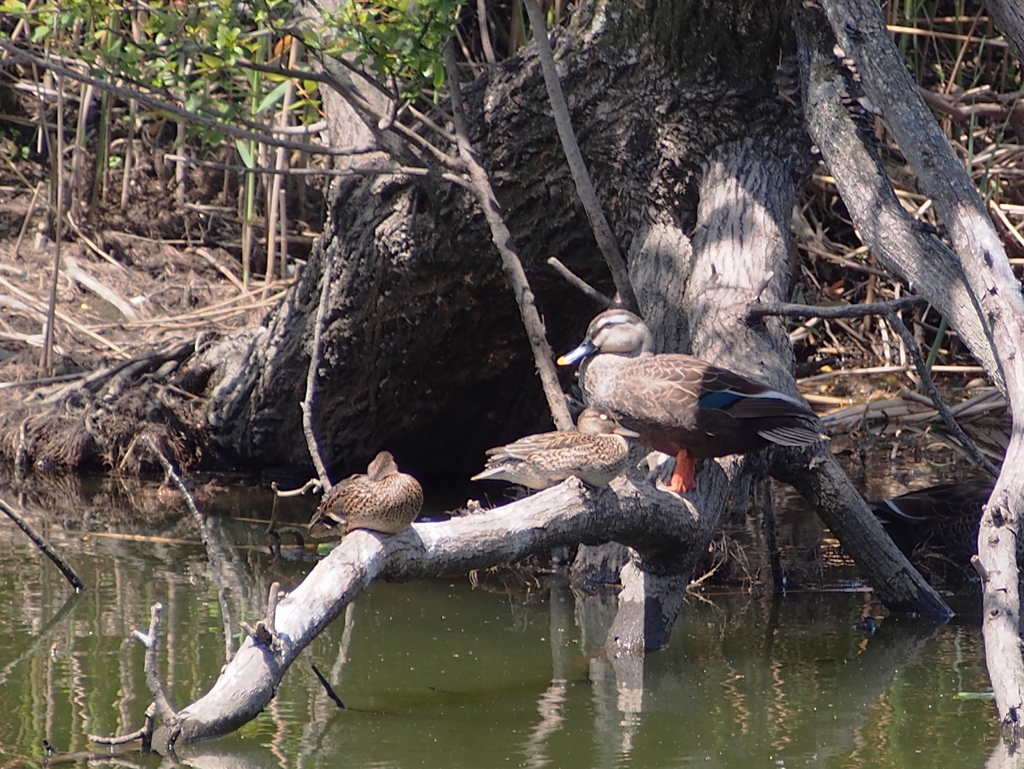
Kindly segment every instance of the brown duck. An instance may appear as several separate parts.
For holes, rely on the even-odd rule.
[[[694,486],[695,460],[750,452],[774,444],[789,446],[809,445],[825,438],[814,413],[798,399],[730,371],[684,354],[653,354],[653,337],[642,319],[627,310],[615,309],[602,312],[591,321],[583,343],[557,360],[560,366],[583,361],[579,378],[587,405],[609,410],[624,427],[638,432],[640,443],[677,458],[669,489],[673,491],[690,491]]]
[[[383,450],[370,462],[366,474],[356,474],[339,482],[327,493],[311,519],[308,533],[312,539],[335,533],[344,534],[353,529],[360,528],[390,534],[398,533],[411,525],[420,512],[423,502],[423,492],[419,483],[413,476],[400,472],[391,453]]]
[[[481,473],[473,476],[471,480],[495,479],[509,481],[534,489],[547,488],[571,476],[576,476],[591,486],[604,486],[623,471],[628,461],[629,446],[628,437],[637,437],[636,433],[619,425],[614,416],[607,410],[590,408],[581,412],[577,420],[576,431],[549,432],[527,436],[505,446],[489,449],[487,465]]]

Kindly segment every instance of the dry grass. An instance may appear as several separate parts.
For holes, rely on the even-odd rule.
[[[1018,275],[1024,268],[1024,108],[1019,98],[1022,85],[1019,67],[977,4],[969,4],[966,17],[938,17],[924,4],[919,4],[915,18],[902,17],[903,4],[885,6],[894,39],[917,76],[921,92],[985,199]],[[898,426],[925,432],[941,422],[930,402],[919,394],[917,375],[901,339],[883,318],[867,317],[855,321],[813,321],[794,329],[792,337],[805,371],[814,372],[816,360],[822,368],[800,380],[801,388],[833,431],[871,425]],[[858,239],[832,179],[823,167],[814,174],[794,218],[805,303],[860,303],[906,296],[911,290],[885,272]],[[960,423],[976,424],[984,436],[982,449],[997,462],[1002,456],[1001,429],[1007,426],[1005,401],[994,391],[956,335],[930,307],[901,314],[925,353],[935,362],[931,370]],[[913,216],[943,232],[929,200],[920,193],[899,149],[880,119],[873,118],[875,140],[901,202]]]

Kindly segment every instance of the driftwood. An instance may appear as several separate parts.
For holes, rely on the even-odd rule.
[[[468,571],[496,563],[513,561],[560,546],[582,542],[599,543],[615,538],[652,555],[687,546],[701,526],[696,510],[687,502],[644,483],[636,484],[622,477],[605,490],[593,490],[574,479],[496,510],[436,523],[419,523],[399,535],[387,536],[359,530],[350,533],[332,553],[319,563],[296,589],[279,600],[275,613],[276,631],[282,647],[278,652],[247,638],[207,695],[181,710],[167,726],[163,739],[170,744],[226,734],[257,715],[269,702],[283,674],[305,646],[375,579],[400,581]]]
[[[957,291],[961,305],[947,308],[961,335],[1006,396],[1014,422],[1001,472],[983,516],[979,536],[979,558],[989,578],[984,582],[984,634],[988,667],[1005,739],[1011,750],[1019,745],[1024,729],[1024,662],[1018,628],[1020,610],[1016,556],[1018,521],[1024,506],[1024,298],[981,198],[921,99],[891,41],[878,6],[864,0],[823,0],[822,5],[837,42],[854,62],[868,97],[874,102],[946,226],[952,250],[933,262],[919,258],[913,276],[949,299]],[[805,44],[802,55],[805,82],[810,82],[806,101],[815,99],[814,84],[825,85],[829,80],[819,75],[829,67],[825,56],[815,62],[814,44]],[[849,208],[859,229],[881,218],[876,204]],[[819,125],[820,131],[811,130],[816,141],[828,146],[830,125]],[[838,179],[845,169],[821,147]],[[857,167],[871,177],[870,162]],[[852,186],[848,176],[843,193]]]

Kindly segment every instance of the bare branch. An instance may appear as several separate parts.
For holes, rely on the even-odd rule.
[[[470,142],[458,79],[453,45],[450,41],[445,50],[445,62],[460,156],[468,167],[474,193],[488,223],[493,241],[501,257],[503,268],[511,284],[531,346],[542,385],[555,425],[561,430],[572,429],[573,423],[554,367],[552,351],[545,335],[543,323],[537,310],[533,293],[515,248],[512,236],[500,212],[500,207],[485,171],[479,162]]]
[[[580,199],[585,209],[599,247],[611,272],[622,306],[634,312],[639,312],[639,306],[629,278],[628,271],[602,207],[575,137],[567,104],[561,86],[546,30],[546,24],[543,13],[536,0],[523,0],[528,13],[558,134]]]
[[[0,39],[0,48],[10,53],[12,62],[24,62],[89,85],[125,100],[134,100],[151,109],[165,112],[192,123],[223,132],[233,137],[261,142],[268,145],[305,152],[316,155],[346,156],[365,153],[368,148],[355,148],[341,149],[279,139],[269,134],[242,129],[189,111],[172,103],[143,92],[114,85],[107,81],[94,78],[57,63],[40,58],[25,50]],[[304,72],[303,77],[312,77]]]
[[[83,591],[87,588],[85,584],[70,565],[35,529],[30,523],[26,520],[12,507],[0,498],[0,507],[11,519],[58,568],[76,591]]]
[[[571,285],[580,291],[586,296],[591,299],[604,308],[611,308],[615,303],[604,295],[595,289],[565,266],[557,257],[552,256],[548,258],[547,263],[562,277]]]

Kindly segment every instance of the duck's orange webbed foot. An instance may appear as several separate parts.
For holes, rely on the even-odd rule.
[[[688,453],[685,449],[681,449],[676,456],[676,464],[669,483],[666,487],[669,490],[678,493],[685,493],[694,489],[696,485],[695,478],[695,468],[696,460],[688,455]]]

